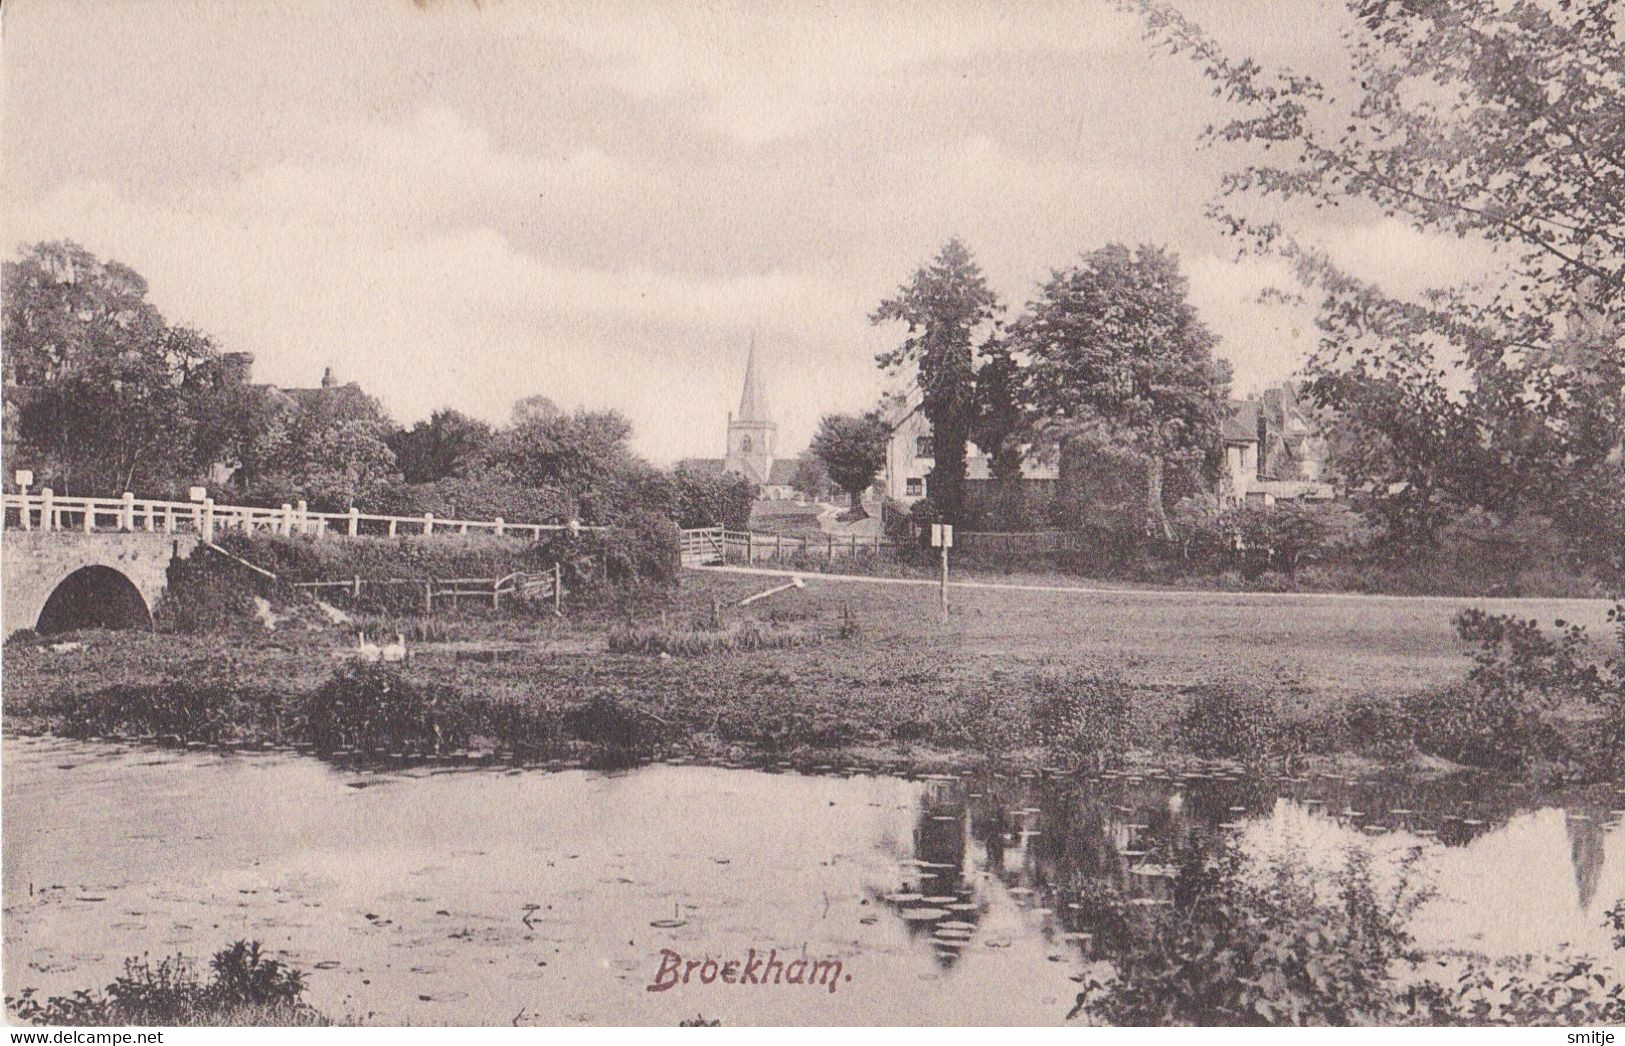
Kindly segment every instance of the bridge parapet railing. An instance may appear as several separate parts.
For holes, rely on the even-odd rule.
[[[568,523],[510,523],[503,520],[438,519],[432,514],[405,516],[363,513],[355,509],[342,513],[309,511],[304,502],[274,508],[215,504],[212,499],[185,502],[136,498],[128,492],[119,498],[59,497],[46,488],[36,493],[10,493],[3,495],[4,526],[30,530],[58,530],[195,533],[210,541],[223,530],[328,536],[396,536],[455,533],[480,533],[540,539],[544,534],[601,532],[609,528]]]

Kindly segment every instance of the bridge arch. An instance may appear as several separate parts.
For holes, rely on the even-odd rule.
[[[123,572],[111,566],[92,564],[73,570],[54,585],[41,608],[35,627],[37,634],[46,635],[79,629],[97,627],[114,629],[151,628],[153,624],[151,610],[137,585]]]

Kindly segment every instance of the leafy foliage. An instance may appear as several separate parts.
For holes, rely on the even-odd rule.
[[[186,957],[177,955],[152,962],[146,955],[125,960],[124,972],[101,993],[84,990],[40,1001],[31,988],[6,1002],[19,1019],[31,1024],[80,1026],[89,1025],[181,1026],[230,1024],[285,1025],[327,1024],[327,1020],[302,1000],[306,987],[303,972],[265,954],[259,941],[239,940],[211,957],[209,980],[202,980]]]
[[[1625,205],[1617,114],[1625,100],[1618,5],[1603,3],[1435,3],[1347,0],[1356,27],[1346,35],[1347,75],[1326,80],[1232,56],[1195,24],[1161,0],[1135,0],[1153,40],[1198,62],[1237,115],[1209,132],[1211,139],[1246,146],[1256,160],[1230,172],[1215,212],[1230,232],[1291,262],[1303,284],[1319,294],[1320,347],[1309,365],[1316,400],[1336,413],[1344,432],[1333,461],[1355,485],[1372,484],[1380,495],[1371,505],[1396,526],[1396,540],[1424,538],[1457,507],[1474,506],[1505,514],[1553,507],[1578,546],[1588,544],[1589,522],[1625,516],[1625,312]],[[1400,220],[1426,236],[1466,240],[1482,250],[1486,275],[1478,281],[1399,298],[1345,271],[1327,253],[1299,242],[1284,222],[1293,204]],[[1608,550],[1618,556],[1618,528],[1608,527]],[[1262,214],[1264,199],[1281,205]]]
[[[1011,342],[1030,359],[1024,384],[1027,407],[1041,420],[1035,423],[1040,440],[1055,448],[1080,435],[1089,435],[1133,453],[1143,462],[1145,517],[1155,533],[1169,534],[1164,503],[1163,472],[1168,461],[1201,461],[1219,444],[1220,428],[1227,414],[1228,365],[1212,357],[1218,339],[1203,325],[1188,300],[1188,286],[1172,253],[1144,245],[1135,252],[1115,243],[1085,255],[1075,267],[1055,272],[1037,298],[1011,328]]]
[[[466,720],[451,711],[452,702],[441,687],[419,685],[389,665],[360,663],[343,666],[306,700],[305,715],[310,740],[319,752],[392,753],[424,753],[466,747],[468,740]]]
[[[409,484],[430,483],[460,474],[486,449],[492,438],[491,426],[452,409],[441,409],[407,429],[400,429],[390,434],[387,443],[394,453],[404,481]]]
[[[858,415],[827,414],[822,418],[810,446],[811,453],[822,462],[831,480],[851,497],[854,510],[859,508],[862,493],[870,487],[885,463],[885,450],[890,431],[878,411],[871,411]]]
[[[229,378],[213,341],[192,329],[170,326],[147,298],[148,284],[137,272],[116,261],[102,261],[72,242],[36,243],[2,267],[6,437],[17,439],[19,462],[34,468],[38,485],[51,486],[60,494],[109,494],[136,487],[173,493],[196,481],[228,434],[203,422],[204,407],[222,405],[216,391]]]
[[[978,339],[993,337],[1001,305],[968,249],[957,238],[949,240],[930,263],[920,268],[895,296],[883,301],[871,315],[871,323],[902,322],[906,333],[901,345],[876,357],[881,367],[896,371],[913,365],[922,399],[921,409],[932,430],[933,466],[927,480],[946,522],[957,522],[961,512],[966,468],[966,445],[977,419],[975,359]]]

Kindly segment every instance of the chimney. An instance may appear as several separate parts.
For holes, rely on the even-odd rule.
[[[1266,465],[1269,442],[1269,429],[1267,417],[1267,413],[1262,403],[1257,415],[1256,426],[1258,440],[1257,471],[1258,478],[1262,479],[1267,478]]]
[[[222,369],[226,383],[232,385],[243,385],[249,383],[254,358],[253,353],[236,351],[222,354],[221,359]]]

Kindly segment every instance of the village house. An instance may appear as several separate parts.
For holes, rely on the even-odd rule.
[[[1255,396],[1230,402],[1232,414],[1221,427],[1226,463],[1220,486],[1220,497],[1269,504],[1280,501],[1333,499],[1336,490],[1326,475],[1326,441],[1294,382],[1286,382]],[[876,484],[882,495],[908,506],[929,495],[928,475],[934,466],[931,429],[923,414],[917,392],[908,398],[896,400],[888,409],[887,420],[891,430],[882,472]],[[1028,458],[1022,462],[1022,488],[1036,503],[1054,495],[1060,484],[1059,464]],[[971,444],[967,448],[967,494],[974,498],[979,486],[992,484],[989,456]]]
[[[1329,500],[1335,497],[1335,488],[1326,475],[1326,441],[1310,411],[1302,402],[1297,385],[1289,381],[1265,390],[1261,395],[1231,402],[1232,413],[1222,427],[1226,464],[1220,495],[1232,499],[1265,503],[1294,500]]]
[[[920,394],[916,390],[909,397],[896,399],[886,409],[886,420],[891,433],[886,446],[885,463],[876,485],[885,497],[910,506],[930,494],[928,476],[934,466],[931,428],[922,411]],[[1020,482],[1024,491],[1037,502],[1053,496],[1059,483],[1059,466],[1029,458],[1022,461]],[[966,495],[972,500],[993,482],[990,457],[973,444],[967,444]]]

